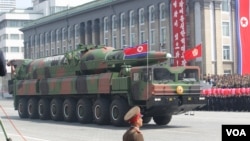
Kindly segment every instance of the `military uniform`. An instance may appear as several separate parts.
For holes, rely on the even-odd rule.
[[[126,114],[124,117],[124,120],[131,124],[131,127],[124,133],[123,137],[123,141],[144,141],[143,135],[142,134],[139,128],[139,127],[134,126],[133,123],[137,120],[139,119],[137,118],[141,118],[140,109],[138,106],[134,106],[136,107],[131,108]]]
[[[142,134],[140,130],[135,127],[131,126],[125,133],[123,136],[123,141],[144,141],[143,135]]]

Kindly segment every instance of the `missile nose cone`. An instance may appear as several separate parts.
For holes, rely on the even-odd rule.
[[[172,55],[169,53],[167,53],[166,56],[168,58],[172,58]]]

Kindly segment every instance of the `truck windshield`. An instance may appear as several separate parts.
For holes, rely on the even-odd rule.
[[[172,80],[170,81],[174,81],[175,76],[176,75],[170,72],[170,71],[165,68],[155,68],[153,72],[154,76],[154,80],[159,81],[159,80],[162,81],[166,80],[168,81]]]
[[[187,81],[194,81],[192,82],[197,81],[199,80],[199,71],[196,69],[185,69],[185,71],[182,71],[184,72],[178,74],[178,80]]]

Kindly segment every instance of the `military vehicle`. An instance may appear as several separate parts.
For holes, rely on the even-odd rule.
[[[169,123],[173,115],[183,113],[200,107],[205,104],[205,99],[201,97],[199,80],[200,72],[199,67],[195,66],[189,66],[171,67],[166,61],[171,58],[167,52],[148,51],[146,56],[142,56],[131,58],[126,58],[123,49],[114,49],[113,47],[97,46],[92,45],[86,46],[81,45],[78,49],[68,52],[63,55],[49,57],[37,59],[12,60],[7,63],[12,68],[12,78],[9,82],[9,92],[14,96],[14,107],[18,112],[20,118],[28,118],[32,119],[37,118],[44,120],[49,119],[57,121],[62,120],[69,122],[76,121],[82,123],[111,124],[115,126],[121,126],[125,125],[123,117],[130,107],[136,105],[140,106],[143,116],[144,123],[148,123],[152,118],[157,125],[165,125]]]

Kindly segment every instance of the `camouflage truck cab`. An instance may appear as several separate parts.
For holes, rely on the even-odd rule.
[[[169,54],[164,52],[148,51],[147,56],[130,59],[125,58],[122,50],[116,50],[112,47],[96,46],[84,46],[74,51],[61,55],[33,60],[11,60],[8,64],[12,69],[12,78],[9,82],[9,91],[14,97],[14,107],[18,112],[20,118],[40,119],[45,120],[50,119],[55,121],[62,120],[70,122],[75,121],[82,123],[111,124],[115,126],[120,126],[125,125],[123,118],[128,109],[135,105],[139,105],[144,115],[144,123],[148,122],[152,117],[156,124],[161,125],[165,125],[170,122],[172,115],[181,113],[192,110],[204,105],[205,103],[200,94],[199,75],[199,68],[190,66],[182,67],[171,67],[163,63],[169,59]]]

